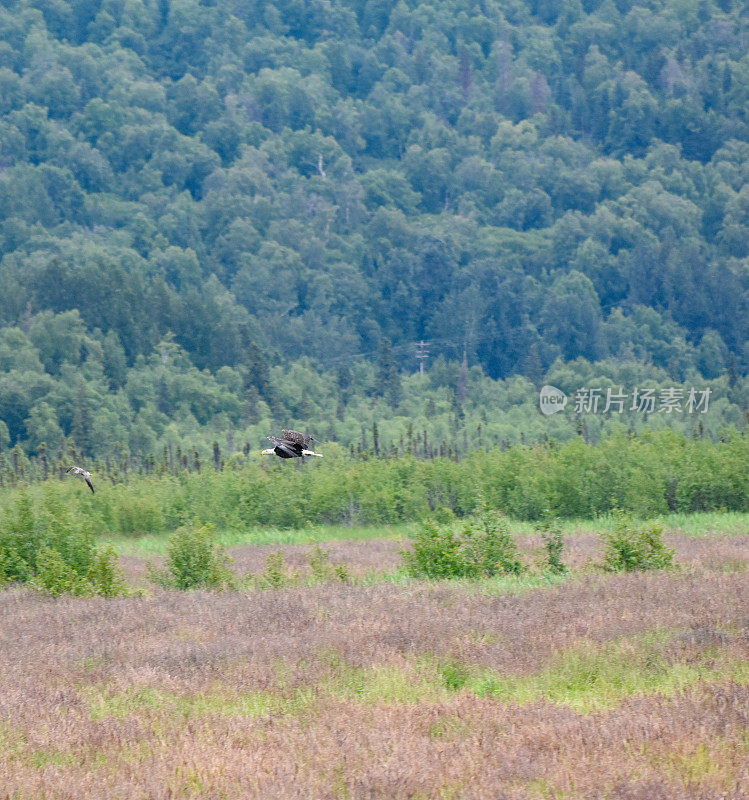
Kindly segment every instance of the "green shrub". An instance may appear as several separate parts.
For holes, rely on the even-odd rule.
[[[749,436],[736,434],[717,444],[665,430],[632,435],[618,434],[591,446],[578,436],[568,442],[476,451],[459,461],[443,458],[421,461],[410,456],[351,461],[340,452],[335,459],[319,459],[306,470],[286,469],[291,465],[252,458],[239,470],[183,472],[174,477],[128,474],[127,483],[101,487],[94,496],[77,482],[48,481],[44,488],[0,488],[0,540],[16,540],[3,568],[17,580],[26,580],[34,571],[34,557],[40,546],[34,539],[41,533],[30,498],[52,488],[79,525],[95,531],[131,535],[172,531],[196,517],[221,529],[246,530],[254,526],[299,527],[307,522],[371,524],[421,520],[432,510],[439,525],[449,525],[453,513],[462,519],[480,507],[480,496],[512,518],[541,521],[548,513],[561,518],[590,517],[609,513],[616,504],[639,518],[674,511],[725,509],[743,511],[748,509],[747,471],[742,468],[749,458]],[[279,504],[278,496],[291,499]]]
[[[107,546],[97,550],[87,576],[93,588],[95,594],[106,597],[113,597],[128,594],[123,573],[117,564],[118,556],[113,547]]]
[[[75,519],[68,508],[53,495],[49,494],[45,499],[37,516],[37,525],[42,534],[41,537],[45,545],[58,552],[65,563],[79,575],[85,577],[93,564],[97,550],[94,533],[86,519]]]
[[[650,523],[640,527],[636,527],[631,517],[624,512],[616,511],[617,522],[613,530],[601,532],[605,548],[602,569],[613,572],[659,569],[665,569],[672,565],[674,551],[663,543],[663,526],[657,523]]]
[[[330,555],[328,551],[323,550],[319,544],[316,544],[310,552],[308,556],[308,562],[310,566],[313,579],[319,582],[324,582],[329,576],[331,568],[329,561]]]
[[[9,574],[8,576],[9,570],[6,555],[0,550],[0,589],[4,588],[10,581]]]
[[[316,544],[309,553],[308,558],[308,562],[310,566],[313,582],[322,583],[334,581],[347,582],[351,579],[348,570],[344,564],[334,564],[330,562],[330,553],[322,548],[319,544]]]
[[[264,572],[255,579],[256,586],[259,588],[269,588],[273,589],[282,588],[291,585],[297,581],[298,575],[287,567],[281,550],[268,555],[266,559],[266,567]]]
[[[24,582],[31,579],[36,570],[37,553],[44,544],[43,535],[37,524],[31,499],[26,491],[21,491],[17,498],[14,510],[6,512],[0,532],[0,555],[4,577],[7,582],[19,581]]]
[[[344,564],[333,564],[332,567],[334,576],[336,580],[342,583],[349,583],[352,579],[348,569]]]
[[[562,559],[564,548],[564,539],[561,531],[555,521],[547,525],[540,533],[543,540],[546,553],[546,564],[548,571],[557,574],[566,574],[567,568]]]
[[[54,595],[65,594],[114,596],[125,592],[124,578],[117,566],[117,555],[111,548],[97,549],[93,533],[86,520],[76,520],[68,507],[61,502],[54,490],[46,489],[40,507],[35,508],[27,492],[20,493],[14,511],[6,514],[0,529],[0,585],[15,581],[26,582],[47,593]]]
[[[165,569],[160,571],[149,569],[152,580],[166,588],[176,588],[182,590],[199,588],[220,589],[235,585],[234,576],[228,566],[230,560],[223,548],[215,542],[215,531],[212,524],[194,524],[181,527],[170,536],[167,547],[167,561]]]
[[[455,659],[450,659],[441,664],[438,668],[438,674],[444,686],[451,691],[460,691],[470,678],[470,670],[468,666]]]
[[[94,590],[90,581],[84,576],[77,573],[73,567],[66,563],[62,555],[56,550],[46,546],[41,548],[37,556],[37,570],[31,581],[32,585],[44,592],[54,596],[65,594],[80,596],[89,596],[94,594]]]
[[[164,530],[164,519],[162,510],[156,498],[142,494],[137,495],[122,488],[114,503],[114,514],[118,531],[124,535],[133,536],[138,536],[149,533],[157,533]]]
[[[447,578],[463,574],[463,566],[459,555],[460,543],[451,526],[440,526],[436,521],[428,520],[421,527],[412,541],[413,550],[401,551],[406,570],[416,577]]]
[[[442,525],[453,523],[456,519],[456,515],[451,508],[444,506],[438,506],[435,510],[432,516],[435,522]]]
[[[413,550],[402,552],[407,571],[414,576],[437,579],[455,577],[477,578],[502,573],[518,574],[525,569],[519,558],[517,546],[506,522],[497,513],[484,509],[480,514],[461,523],[457,528],[453,525],[440,525],[432,520],[424,523],[413,540]]]
[[[33,573],[29,569],[28,565],[19,555],[15,549],[5,548],[0,545],[0,588],[15,581],[28,581]]]
[[[475,565],[476,575],[481,576],[490,576],[501,573],[519,574],[525,570],[519,557],[517,545],[509,528],[509,523],[496,512],[486,510],[463,524],[463,534],[467,544],[466,551],[469,562]]]

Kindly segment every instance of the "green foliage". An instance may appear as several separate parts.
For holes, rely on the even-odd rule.
[[[413,551],[403,550],[402,555],[406,569],[412,574],[418,577],[424,576],[432,578],[444,578],[462,575],[464,570],[464,565],[459,557],[460,544],[451,526],[441,526],[433,521],[426,521],[422,525],[413,540]]]
[[[432,517],[435,523],[442,525],[452,524],[457,517],[451,508],[444,506],[439,506],[433,513]]]
[[[93,562],[88,572],[88,579],[92,586],[95,594],[106,597],[113,597],[122,595],[128,592],[123,573],[117,563],[119,557],[111,546],[99,547],[94,556]]]
[[[438,666],[438,675],[443,685],[450,691],[460,691],[472,677],[470,667],[460,661],[453,659],[449,659]]]
[[[28,581],[35,571],[38,552],[44,545],[44,537],[37,527],[31,498],[27,492],[23,491],[17,496],[14,513],[6,511],[0,531],[0,550],[3,560],[3,571],[7,581]]]
[[[329,561],[330,555],[328,551],[323,550],[318,543],[312,549],[308,556],[308,560],[313,579],[320,582],[324,581],[328,574],[330,567]]]
[[[308,562],[311,570],[312,580],[318,583],[323,583],[333,581],[337,581],[346,583],[350,581],[350,576],[348,570],[345,565],[330,563],[330,553],[322,548],[318,543],[312,549],[308,555]]]
[[[333,564],[332,566],[333,574],[336,580],[342,583],[351,583],[352,578],[348,569],[344,564]]]
[[[28,583],[49,594],[99,595],[113,597],[126,592],[124,577],[117,565],[117,555],[111,547],[97,548],[93,532],[85,520],[78,520],[53,492],[48,489],[44,493],[38,506],[34,504],[32,496],[26,490],[19,494],[15,508],[4,515],[0,529],[0,584],[16,581]]]
[[[638,519],[670,513],[715,510],[749,511],[749,477],[744,465],[749,461],[749,436],[726,432],[725,441],[709,442],[664,430],[636,436],[618,434],[593,445],[577,437],[569,442],[476,451],[459,460],[440,458],[422,460],[410,456],[370,459],[352,458],[335,445],[325,444],[325,458],[299,466],[266,457],[240,457],[225,471],[204,470],[199,473],[121,475],[123,482],[112,485],[94,475],[95,495],[80,480],[55,479],[21,488],[0,488],[0,538],[7,556],[5,570],[21,581],[34,570],[34,552],[57,530],[85,533],[85,537],[171,533],[195,518],[214,525],[217,530],[240,534],[251,529],[303,529],[310,524],[383,525],[420,521],[438,515],[442,527],[480,511],[482,498],[509,518],[534,521],[551,517],[589,519],[622,507]]]
[[[31,584],[42,591],[54,596],[65,594],[87,596],[94,593],[92,584],[85,576],[81,575],[69,564],[64,559],[60,552],[50,547],[41,547],[37,557],[37,568]]]
[[[164,528],[162,512],[152,497],[144,496],[135,496],[128,492],[120,492],[113,500],[110,514],[118,531],[125,535],[135,536],[148,532],[161,532]]]
[[[79,575],[86,576],[94,562],[96,551],[94,532],[86,520],[76,520],[61,501],[51,493],[48,493],[44,500],[41,511],[37,516],[37,524],[45,533],[44,539],[46,544],[60,554],[66,563]]]
[[[8,555],[0,550],[0,589],[4,588],[10,581],[10,575],[11,569],[8,563]]]
[[[298,575],[287,567],[281,550],[276,552],[268,554],[266,558],[266,564],[265,571],[255,579],[255,583],[258,588],[277,589],[292,585],[297,581]]]
[[[630,516],[625,512],[617,511],[617,521],[613,530],[602,532],[605,549],[602,565],[604,570],[612,572],[626,572],[657,569],[666,569],[672,566],[674,550],[667,547],[663,541],[663,526],[657,523],[652,523],[637,527]]]
[[[477,578],[491,576],[501,573],[519,574],[525,569],[518,556],[517,546],[506,521],[495,512],[483,508],[480,514],[463,522],[459,526],[428,521],[421,526],[412,541],[412,550],[402,550],[405,567],[414,576],[436,579],[456,577]]]
[[[540,531],[546,553],[546,559],[547,569],[552,573],[561,575],[567,573],[567,568],[562,559],[564,548],[564,537],[558,525],[558,521],[556,519]]]
[[[190,525],[181,527],[170,536],[167,551],[167,561],[165,569],[161,571],[151,570],[152,579],[166,588],[172,587],[182,590],[202,588],[219,590],[233,586],[235,582],[234,576],[228,566],[230,560],[221,546],[215,543],[215,529],[211,523],[204,525],[195,522]]]

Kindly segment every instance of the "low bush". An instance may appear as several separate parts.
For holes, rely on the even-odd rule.
[[[273,589],[282,588],[293,585],[297,582],[299,577],[297,572],[289,569],[285,561],[281,550],[268,555],[266,559],[266,567],[264,573],[257,576],[253,576],[254,583],[257,588],[264,588]]]
[[[164,570],[149,569],[151,580],[165,588],[174,588],[185,590],[200,588],[217,589],[230,588],[235,585],[235,578],[228,565],[230,561],[223,548],[215,540],[215,529],[210,523],[205,525],[195,523],[178,529],[169,538],[167,549],[167,562]]]
[[[277,589],[309,583],[315,584],[337,582],[348,583],[351,579],[346,565],[331,563],[329,552],[323,549],[318,543],[309,552],[307,556],[310,572],[309,578],[305,578],[296,570],[291,569],[287,564],[281,551],[268,554],[264,572],[256,575],[249,574],[246,580],[247,586],[258,589]]]
[[[96,595],[107,597],[114,597],[129,593],[128,591],[123,574],[117,563],[118,556],[113,547],[108,546],[97,549],[93,562],[88,573],[88,578]]]
[[[605,571],[614,572],[628,572],[641,570],[664,569],[672,566],[674,551],[666,546],[663,540],[663,526],[657,523],[649,523],[637,528],[630,516],[626,512],[615,511],[617,519],[614,530],[601,532],[604,543],[604,557],[602,566]]]
[[[86,576],[79,574],[71,565],[66,562],[60,552],[50,547],[43,546],[37,555],[37,568],[30,584],[45,593],[55,596],[66,594],[81,596],[89,596],[94,594],[93,586]]]
[[[146,495],[136,495],[118,487],[119,491],[114,500],[112,511],[116,528],[121,534],[128,536],[138,536],[147,533],[157,533],[164,530],[164,515],[157,498]]]
[[[412,550],[401,551],[407,571],[413,576],[437,579],[456,577],[479,578],[501,573],[520,574],[525,568],[519,558],[517,546],[507,523],[498,513],[484,508],[481,513],[464,521],[460,525],[439,523],[433,520],[424,523],[412,541]]]
[[[317,583],[323,583],[336,581],[345,582],[349,582],[350,576],[347,567],[342,564],[330,563],[330,553],[322,548],[319,544],[316,544],[309,553],[308,560],[311,570],[312,580]]]
[[[547,524],[540,532],[544,545],[546,556],[546,567],[549,572],[560,575],[565,574],[568,569],[561,559],[564,551],[564,539],[561,531],[555,521]]]

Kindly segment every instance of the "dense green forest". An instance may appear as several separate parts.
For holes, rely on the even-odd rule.
[[[4,0],[0,15],[0,470],[38,450],[59,455],[162,454],[165,447],[208,457],[214,439],[226,459],[284,422],[362,451],[444,453],[582,434],[593,441],[619,427],[668,426],[717,439],[728,426],[746,427],[749,310],[749,63],[746,22],[740,0],[399,0]],[[712,388],[707,414],[539,415],[537,389],[546,381],[571,394],[580,386]],[[418,340],[430,343],[425,375],[415,374]]]

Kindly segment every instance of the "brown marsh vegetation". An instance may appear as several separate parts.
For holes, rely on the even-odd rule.
[[[409,582],[335,583],[262,591],[186,592],[157,590],[144,596],[119,598],[49,598],[18,587],[0,594],[0,798],[160,798],[500,798],[737,799],[749,796],[747,768],[747,631],[749,576],[746,570],[749,537],[667,537],[682,568],[673,572],[602,575],[584,567],[600,553],[594,535],[569,537],[565,557],[574,570],[563,582],[500,595],[490,584]],[[397,566],[398,542],[371,541],[328,544],[332,560],[346,564],[354,576]],[[238,572],[260,571],[268,553],[280,548],[239,548],[232,552]],[[303,572],[305,547],[281,547],[289,564]],[[520,540],[527,558],[538,548],[539,540],[528,535]],[[139,558],[125,562],[131,580],[143,572]]]

